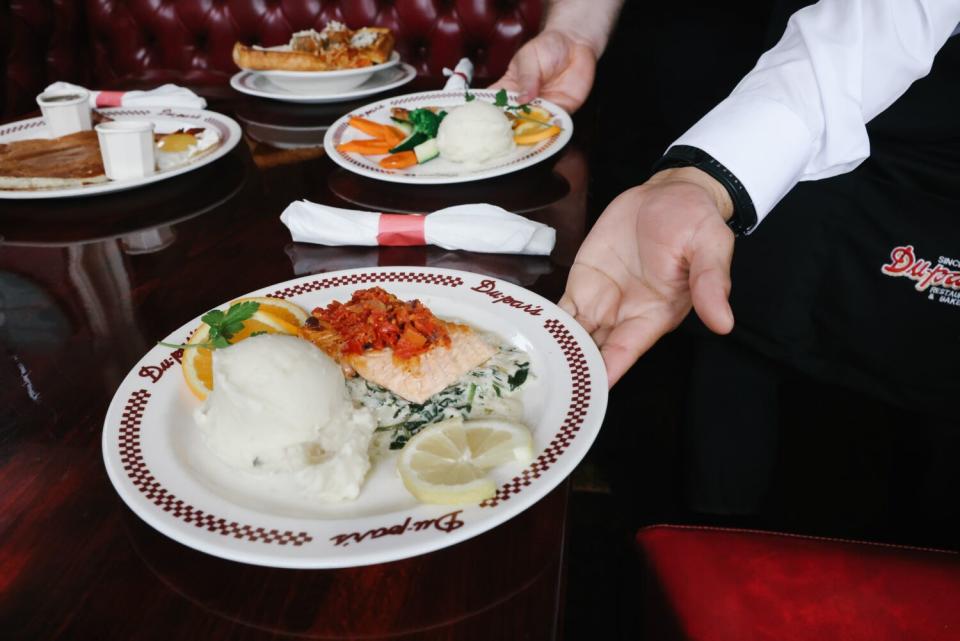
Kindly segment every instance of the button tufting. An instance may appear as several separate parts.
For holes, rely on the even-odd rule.
[[[464,54],[475,60],[477,77],[492,78],[501,76],[514,51],[535,33],[548,0],[205,0],[199,3],[176,0],[55,0],[53,4],[63,19],[41,22],[30,19],[30,14],[45,3],[9,2],[8,38],[10,42],[34,42],[36,47],[18,47],[7,52],[5,79],[0,78],[0,93],[8,117],[36,107],[33,98],[51,77],[97,86],[122,84],[129,81],[169,82],[186,81],[198,84],[225,84],[236,71],[230,54],[236,40],[261,46],[286,42],[293,31],[322,27],[333,18],[357,27],[376,24],[394,28],[398,52],[421,73],[438,75],[444,66],[452,66]],[[190,48],[192,55],[177,57],[169,55],[170,47]],[[22,77],[36,80],[24,83]]]

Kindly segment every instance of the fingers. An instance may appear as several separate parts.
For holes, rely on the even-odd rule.
[[[489,85],[488,89],[505,89],[510,92],[518,92],[522,89],[516,79],[515,65],[512,60],[510,64],[503,76],[495,82]]]
[[[642,355],[652,347],[662,336],[673,328],[673,324],[664,318],[654,317],[638,317],[626,320],[612,329],[604,341],[600,345],[601,353],[607,369],[608,384],[611,388]]]
[[[575,318],[577,317],[578,309],[576,304],[573,300],[569,293],[565,292],[557,304],[560,308],[571,316]]]
[[[590,335],[599,348],[607,369],[610,386],[616,382],[644,352],[676,324],[669,316],[669,308],[650,307],[647,314],[624,320],[617,319],[623,303],[619,287],[608,275],[582,263],[575,263],[569,275],[566,291],[558,303],[559,307],[571,315]]]
[[[703,323],[711,330],[719,334],[727,334],[732,330],[734,323],[733,313],[728,300],[731,287],[730,270],[733,252],[734,239],[731,230],[717,218],[704,226],[702,230],[698,232],[692,252],[689,279],[693,306]]]
[[[515,66],[515,72],[518,96],[518,101],[522,103],[535,99],[540,94],[541,80],[541,68],[536,50],[532,47],[523,47],[518,52],[511,63],[511,67]]]

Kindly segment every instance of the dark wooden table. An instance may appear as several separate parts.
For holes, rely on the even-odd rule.
[[[413,187],[368,181],[339,169],[315,147],[282,148],[292,126],[301,142],[321,144],[323,127],[354,105],[302,106],[271,103],[219,90],[208,95],[210,108],[236,117],[245,130],[245,141],[226,157],[196,172],[132,191],[80,199],[0,202],[0,609],[0,639],[275,639],[302,638],[555,639],[562,635],[567,497],[566,483],[512,521],[446,550],[392,563],[344,570],[308,571],[269,569],[222,560],[187,548],[154,531],[130,512],[108,482],[101,456],[101,430],[107,406],[123,376],[154,342],[194,316],[237,295],[298,276],[368,265],[437,265],[498,275],[557,300],[586,225],[587,166],[579,136],[554,160],[514,175],[461,186]],[[333,248],[292,243],[278,216],[289,202],[302,198],[344,207],[389,211],[429,211],[448,204],[490,201],[556,227],[559,244],[550,258],[471,254],[431,248]]]

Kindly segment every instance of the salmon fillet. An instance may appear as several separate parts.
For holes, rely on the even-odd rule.
[[[333,330],[312,330],[304,327],[300,333],[339,362],[348,376],[356,375],[383,387],[411,402],[422,403],[458,380],[466,373],[484,363],[495,353],[495,349],[468,327],[462,325],[446,324],[452,343],[448,346],[438,345],[421,355],[403,359],[395,358],[393,350],[389,348],[368,351],[360,355],[339,353],[339,338]]]
[[[376,288],[359,292],[360,296],[371,293],[386,304],[386,309],[381,309],[380,303],[368,301],[352,302],[345,306],[335,303],[326,310],[317,308],[300,330],[300,336],[313,343],[337,361],[347,376],[358,375],[385,388],[411,402],[422,403],[458,380],[466,373],[487,361],[497,350],[468,326],[438,320],[417,301],[406,303]],[[413,355],[400,357],[387,341],[379,341],[374,345],[364,341],[362,350],[356,343],[357,335],[368,338],[389,333],[392,328],[398,336],[408,337],[413,328],[432,328],[430,336]],[[407,313],[392,314],[390,308],[406,306],[406,312],[413,310],[418,319],[402,321],[411,317]],[[339,324],[332,319],[330,310],[335,306],[340,310]],[[409,344],[394,341],[395,346],[409,348]],[[370,305],[377,306],[372,317],[370,311]]]

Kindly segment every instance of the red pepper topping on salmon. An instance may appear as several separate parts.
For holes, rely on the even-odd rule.
[[[315,308],[300,331],[301,337],[311,341],[340,363],[348,375],[357,374],[413,402],[419,403],[457,381],[460,377],[489,359],[495,350],[469,327],[440,320],[418,300],[404,301],[378,287],[355,291],[347,303],[335,301],[323,308]]]

